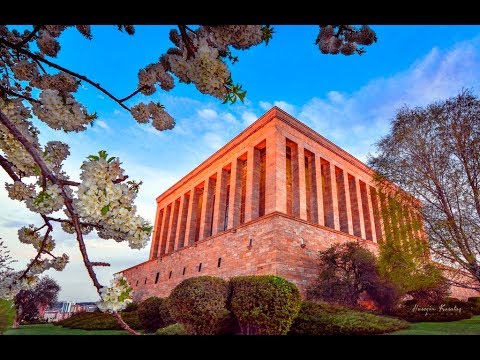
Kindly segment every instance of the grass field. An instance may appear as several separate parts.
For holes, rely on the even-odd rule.
[[[430,322],[412,323],[409,329],[397,331],[389,335],[480,335],[480,316],[475,316],[469,319],[451,322]]]
[[[432,322],[412,323],[410,329],[402,330],[389,334],[392,335],[480,335],[480,316],[475,316],[470,319],[452,322]],[[51,324],[42,324],[38,325],[23,325],[18,329],[11,329],[6,331],[3,335],[128,335],[127,331],[119,330],[94,330],[90,331],[75,329],[64,328],[60,326],[55,326]]]
[[[35,325],[21,325],[20,328],[7,330],[3,335],[128,335],[127,331],[119,330],[93,330],[89,331],[85,330],[64,328],[60,326],[56,326],[51,324],[37,324]]]

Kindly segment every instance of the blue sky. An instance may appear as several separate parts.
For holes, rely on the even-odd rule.
[[[99,118],[93,127],[80,134],[68,134],[54,131],[37,121],[43,143],[52,139],[66,141],[71,145],[71,155],[64,166],[73,179],[78,179],[79,168],[85,157],[102,149],[115,156],[119,156],[131,178],[145,181],[137,200],[140,214],[153,222],[156,197],[274,105],[282,108],[360,159],[366,160],[367,154],[375,152],[373,144],[386,134],[396,109],[404,105],[419,106],[455,95],[463,88],[471,88],[478,94],[480,78],[480,26],[373,26],[379,39],[363,56],[322,55],[314,43],[318,30],[317,26],[275,26],[276,33],[268,46],[261,45],[246,51],[236,51],[240,61],[231,67],[233,79],[242,84],[248,92],[245,104],[223,105],[217,99],[197,93],[195,86],[179,84],[169,93],[158,91],[152,97],[164,104],[177,123],[174,130],[160,133],[150,126],[137,124],[127,112],[86,84],[78,91],[77,96],[92,111],[97,111]],[[139,69],[156,60],[170,47],[168,36],[170,26],[137,26],[133,37],[117,31],[115,26],[93,26],[92,31],[94,39],[89,42],[73,29],[63,33],[58,63],[90,77],[120,97],[127,95],[135,88]],[[63,272],[48,271],[62,286],[60,299],[83,301],[98,299],[81,261],[74,237],[56,229],[57,252],[67,252],[72,261]],[[22,266],[35,255],[33,248],[19,243],[16,234],[18,227],[31,223],[39,224],[38,219],[21,204],[8,199],[5,191],[0,191],[0,233]],[[132,250],[127,245],[89,235],[87,244],[93,261],[109,261],[113,266],[97,270],[104,285],[110,280],[112,273],[146,260],[150,249]],[[0,182],[8,181],[2,172]],[[140,95],[130,104],[140,101]]]

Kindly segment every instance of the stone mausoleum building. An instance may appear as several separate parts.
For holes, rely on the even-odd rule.
[[[240,275],[273,274],[283,277],[295,283],[303,293],[316,276],[318,252],[337,242],[358,241],[377,253],[377,243],[381,240],[383,228],[380,212],[380,201],[372,179],[373,171],[363,163],[304,124],[278,108],[274,107],[158,197],[153,236],[149,260],[123,271],[134,290],[136,300],[155,295],[165,297],[183,279],[194,276],[209,275],[227,278]],[[416,215],[411,211],[408,222]]]

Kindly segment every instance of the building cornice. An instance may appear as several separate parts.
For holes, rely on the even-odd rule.
[[[344,160],[370,175],[374,173],[372,169],[358,159],[353,156],[297,119],[279,108],[274,106],[257,120],[237,135],[226,144],[218,150],[187,174],[156,198],[156,203],[160,202],[181,187],[224,155],[241,143],[247,138],[264,127],[274,119],[281,121],[339,156]]]

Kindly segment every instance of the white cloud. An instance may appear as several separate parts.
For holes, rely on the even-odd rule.
[[[202,109],[197,111],[197,114],[202,118],[208,120],[213,120],[217,118],[218,116],[217,112],[216,111],[212,109],[206,108],[207,109]]]
[[[268,111],[271,107],[272,109],[272,104],[268,102],[264,101],[260,101],[259,104],[260,108],[263,110]]]
[[[248,126],[257,120],[259,118],[251,111],[244,111],[241,116],[244,122],[244,126]]]
[[[110,130],[110,128],[106,122],[102,120],[96,120],[94,123],[94,125],[96,125],[103,129],[108,130]]]

